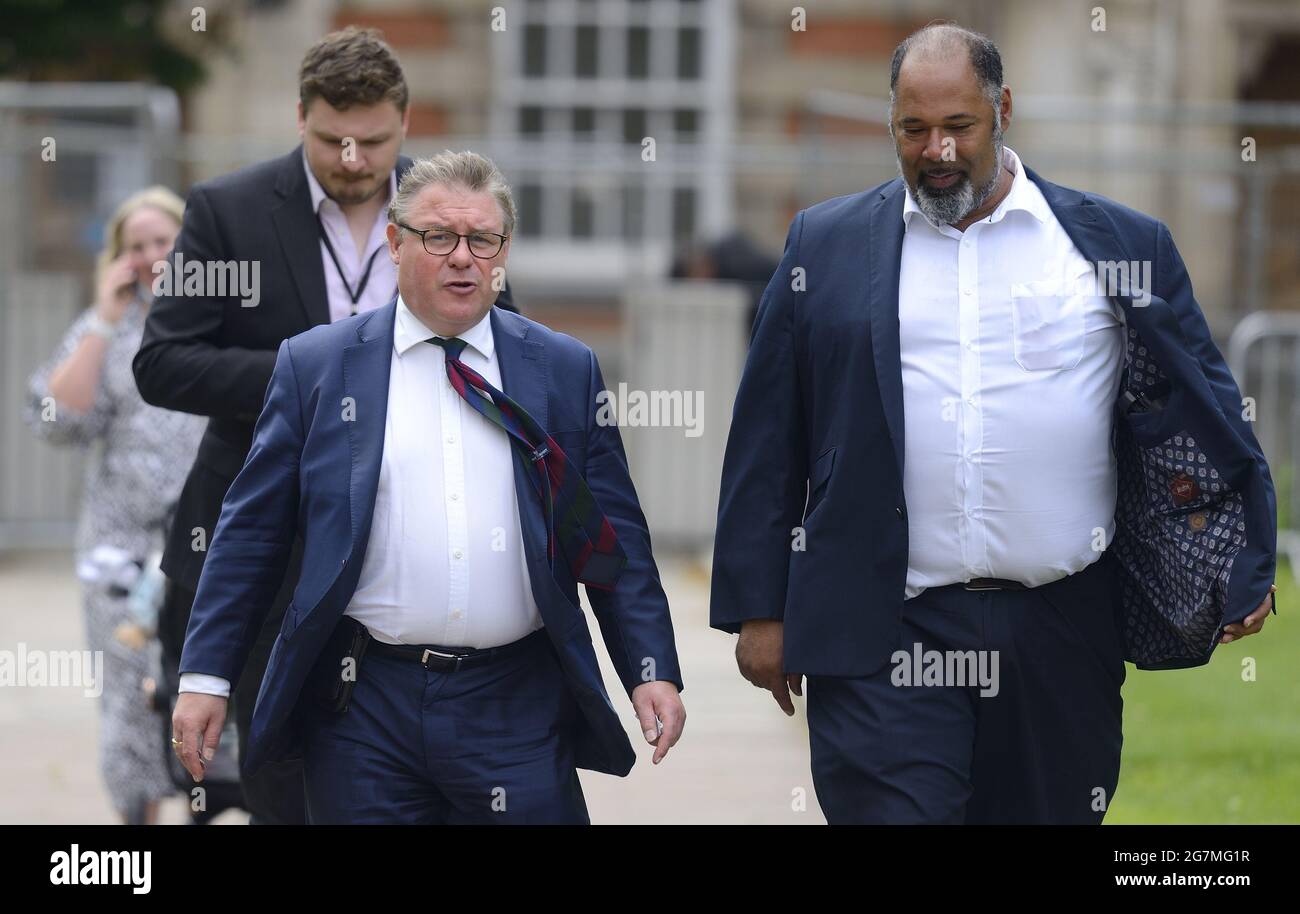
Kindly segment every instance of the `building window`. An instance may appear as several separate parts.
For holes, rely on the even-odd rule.
[[[671,252],[706,227],[714,229],[730,217],[729,128],[733,103],[730,47],[737,30],[735,0],[599,0],[517,0],[506,5],[509,28],[496,48],[498,74],[491,119],[493,155],[518,189],[519,236],[545,242],[658,247]],[[643,140],[654,139],[655,160],[645,161]]]
[[[528,76],[543,76],[546,71],[546,28],[539,24],[530,24],[525,26],[524,43],[523,72]]]

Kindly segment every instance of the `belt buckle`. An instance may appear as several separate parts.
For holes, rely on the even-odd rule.
[[[461,665],[461,661],[467,656],[465,655],[448,653],[427,649],[422,653],[421,662],[427,669],[428,660],[431,655],[433,656],[452,661],[452,666],[450,672],[455,672],[459,670]]]
[[[968,582],[964,582],[963,586],[966,591],[977,592],[999,590],[1004,589],[997,584],[976,584],[974,580]]]

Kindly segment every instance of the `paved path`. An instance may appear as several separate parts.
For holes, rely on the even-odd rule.
[[[733,662],[734,638],[707,629],[708,580],[697,562],[664,557],[660,564],[672,607],[685,681],[688,718],[685,737],[660,766],[650,766],[651,747],[645,744],[602,648],[595,620],[589,620],[602,660],[607,686],[617,709],[625,711],[628,730],[638,750],[639,762],[626,780],[583,771],[582,778],[593,823],[823,823],[808,772],[807,730],[802,713],[787,719],[770,697],[740,679]],[[96,766],[96,717],[94,699],[83,697],[80,688],[0,687],[0,823],[111,823],[116,819],[99,782]],[[80,651],[84,646],[78,591],[68,551],[0,553],[0,650],[16,651],[20,641],[32,648]],[[183,799],[165,804],[163,821],[184,821]],[[246,818],[232,811],[221,819],[235,824]]]

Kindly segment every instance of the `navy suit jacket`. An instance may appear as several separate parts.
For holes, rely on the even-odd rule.
[[[792,224],[781,264],[764,293],[737,397],[724,462],[712,579],[711,624],[733,633],[748,619],[784,620],[785,669],[792,673],[864,677],[882,668],[895,649],[907,570],[908,520],[903,488],[904,436],[898,301],[905,187],[900,177],[867,191],[822,202],[799,213]],[[1163,222],[1104,198],[1052,184],[1026,168],[1077,249],[1089,262],[1142,261],[1152,263],[1152,299],[1146,304],[1116,295],[1128,327],[1121,391],[1144,392],[1158,407],[1135,414],[1116,407],[1111,446],[1118,466],[1116,533],[1108,547],[1118,561],[1113,607],[1128,659],[1141,668],[1181,668],[1207,663],[1223,625],[1240,620],[1264,601],[1275,570],[1276,506],[1269,468],[1243,412],[1242,396],[1212,340],[1172,237]],[[1183,474],[1197,481],[1199,491],[1189,503],[1173,496]],[[804,267],[805,291],[791,288],[795,268]],[[794,528],[803,526],[803,550],[792,549]]]
[[[301,749],[296,710],[304,682],[356,588],[367,545],[381,466],[397,299],[385,307],[296,335],[281,344],[247,460],[227,494],[199,583],[179,671],[209,673],[236,682],[283,576],[295,535],[303,539],[302,570],[263,678],[243,759],[243,772],[251,775],[269,760],[291,757]],[[623,686],[628,693],[645,680],[669,680],[682,688],[669,611],[617,428],[596,423],[596,394],[605,387],[594,353],[582,343],[521,316],[492,307],[490,318],[505,391],[546,428],[582,474],[614,527],[629,561],[614,590],[588,589],[588,598]],[[576,745],[578,766],[625,776],[636,757],[605,689],[575,582],[562,558],[548,567],[543,506],[517,450],[514,476],[531,588],[542,619],[583,714]],[[348,397],[356,409],[353,422],[342,419]]]

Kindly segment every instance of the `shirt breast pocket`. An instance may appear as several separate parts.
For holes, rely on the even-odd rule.
[[[1085,309],[1090,296],[1080,292],[1061,289],[1059,284],[1034,282],[1014,285],[1011,293],[1014,357],[1021,368],[1028,371],[1068,370],[1078,365],[1084,353],[1085,341]]]

